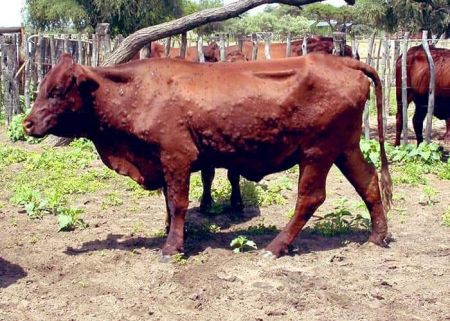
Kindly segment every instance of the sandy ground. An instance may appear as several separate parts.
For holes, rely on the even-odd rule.
[[[240,320],[244,321],[275,320],[450,320],[450,228],[442,226],[441,216],[450,204],[450,181],[441,181],[431,175],[426,178],[438,194],[434,205],[420,205],[419,200],[424,186],[395,186],[395,205],[389,216],[389,227],[393,239],[388,250],[365,243],[368,235],[364,230],[339,237],[326,238],[306,231],[296,239],[292,255],[273,260],[260,257],[258,251],[234,254],[229,247],[229,242],[250,225],[276,225],[279,230],[288,222],[287,214],[295,204],[295,190],[289,192],[287,204],[258,208],[247,208],[241,218],[226,214],[206,217],[197,213],[198,202],[192,202],[187,220],[192,224],[208,221],[221,226],[221,232],[201,237],[192,233],[187,236],[186,245],[187,261],[183,264],[159,263],[159,249],[165,239],[156,233],[164,226],[164,201],[160,195],[134,201],[123,191],[116,191],[127,201],[120,206],[101,209],[101,199],[106,191],[83,196],[81,202],[86,210],[85,219],[89,225],[88,229],[57,233],[56,217],[48,215],[39,220],[30,220],[19,208],[8,205],[8,193],[0,194],[0,200],[5,206],[0,209],[0,321],[40,320],[77,321],[110,320]],[[334,167],[327,181],[328,199],[317,212],[322,215],[333,209],[337,201],[345,195],[351,203],[360,201],[352,187]],[[260,248],[264,247],[275,235],[269,234],[251,237]],[[288,174],[295,181],[296,174]]]

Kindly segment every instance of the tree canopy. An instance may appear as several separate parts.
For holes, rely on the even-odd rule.
[[[26,0],[25,9],[26,21],[33,29],[42,30],[83,30],[88,29],[93,30],[97,23],[104,22],[110,23],[112,34],[121,33],[126,35],[135,31],[143,27],[160,23],[165,22],[183,15],[184,0],[111,0],[107,1],[101,0]]]

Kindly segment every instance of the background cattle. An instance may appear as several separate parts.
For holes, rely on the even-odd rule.
[[[384,146],[381,110],[381,82],[374,69],[353,59],[313,54],[304,57],[272,61],[226,64],[197,64],[179,60],[147,59],[107,68],[93,68],[75,64],[69,55],[64,55],[44,79],[32,110],[24,121],[24,128],[29,135],[40,137],[51,134],[67,137],[85,137],[92,140],[103,162],[120,174],[127,175],[147,189],[163,188],[167,206],[171,218],[169,234],[161,251],[164,257],[183,251],[185,218],[188,202],[190,172],[209,167],[222,167],[233,170],[250,180],[257,181],[266,175],[300,165],[298,197],[294,215],[288,224],[266,248],[268,254],[278,256],[286,254],[290,245],[317,208],[324,202],[326,177],[332,165],[336,164],[356,189],[367,205],[372,219],[372,230],[369,240],[379,245],[384,245],[387,232],[385,211],[389,206],[391,198],[391,183]],[[363,109],[369,93],[370,85],[366,75],[375,82],[382,168],[381,177],[381,195],[376,171],[364,158],[359,147]]]
[[[407,103],[414,102],[416,107],[413,118],[413,125],[418,145],[423,141],[423,123],[427,113],[428,105],[430,75],[428,62],[426,54],[422,46],[416,46],[409,49],[407,53]],[[445,141],[450,142],[450,50],[432,47],[431,45],[430,49],[436,69],[435,106],[434,115],[438,118],[446,121],[446,132],[444,136]],[[403,119],[402,108],[402,84],[401,59],[401,55],[396,62],[396,88],[397,104],[395,145],[399,145],[401,137]]]

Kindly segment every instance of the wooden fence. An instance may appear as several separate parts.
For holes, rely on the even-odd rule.
[[[20,28],[4,30],[0,29],[1,75],[1,83],[7,123],[9,123],[13,115],[23,112],[19,99],[19,91],[24,93],[25,109],[30,108],[32,99],[42,79],[63,53],[70,53],[78,63],[91,66],[99,66],[108,54],[117,48],[123,39],[120,35],[112,39],[109,32],[109,24],[98,24],[95,34],[49,34],[25,35]],[[383,124],[386,129],[392,85],[395,85],[395,63],[401,52],[413,45],[427,43],[419,39],[389,39],[386,34],[377,38],[375,32],[369,39],[350,39],[354,51],[358,50],[361,60],[371,65],[377,69],[383,84]],[[290,35],[278,35],[271,33],[256,33],[250,36],[239,36],[227,34],[220,34],[212,36],[199,36],[195,39],[189,38],[186,34],[161,40],[165,47],[165,56],[169,56],[171,48],[178,47],[180,56],[185,57],[187,48],[196,45],[200,62],[204,62],[203,45],[210,41],[216,41],[220,49],[220,60],[225,60],[225,51],[228,46],[235,44],[242,49],[243,40],[252,41],[253,46],[252,59],[256,59],[258,55],[263,55],[267,59],[271,59],[271,45],[278,42],[286,42],[286,56],[290,56],[291,48],[291,42],[295,39]],[[364,132],[366,138],[370,138],[369,125],[369,101],[364,112]],[[345,35],[337,33],[334,35],[336,51],[340,51],[345,41]],[[440,39],[438,46],[450,49],[450,41]],[[140,53],[140,58],[149,57],[149,48],[144,48]],[[260,42],[264,43],[264,51],[258,53],[258,46]],[[404,114],[404,132],[407,132],[407,114]],[[306,55],[306,43],[302,43],[303,51]],[[431,132],[431,120],[428,127]]]

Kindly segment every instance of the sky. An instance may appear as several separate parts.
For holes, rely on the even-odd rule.
[[[21,10],[23,7],[25,0],[0,0],[0,27],[16,26],[20,26],[22,19],[22,15]],[[329,3],[338,6],[345,4],[344,0],[328,0],[324,3]],[[257,12],[263,10],[264,6],[257,7],[252,11]],[[224,0],[225,4],[233,2],[239,0]]]

